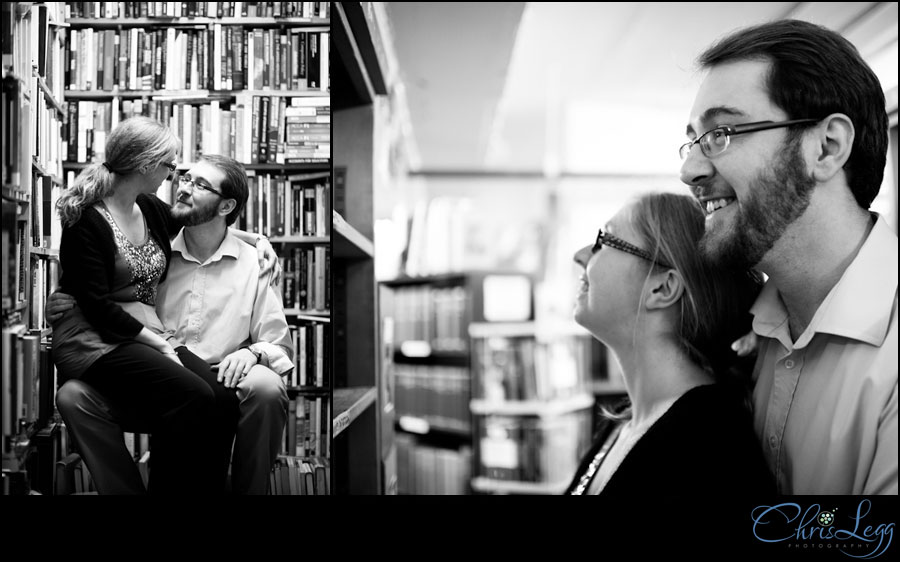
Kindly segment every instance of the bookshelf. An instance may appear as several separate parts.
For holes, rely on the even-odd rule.
[[[383,32],[373,14],[373,3],[337,2],[332,7],[332,77],[333,81],[332,118],[334,142],[334,206],[333,210],[334,292],[334,354],[335,360],[334,401],[334,490],[336,494],[391,494],[396,492],[396,476],[393,434],[393,406],[384,393],[380,365],[378,309],[374,267],[374,217],[373,194],[377,186],[375,180],[378,116],[377,97],[387,95],[384,61],[378,56]]]
[[[473,417],[474,461],[472,488],[477,493],[500,494],[559,494],[565,490],[584,452],[589,445],[594,421],[591,414],[596,399],[591,390],[594,340],[588,336],[540,331],[536,322],[506,322],[502,323],[473,323],[469,327],[473,357],[473,397],[470,406]]]
[[[183,141],[178,170],[186,171],[200,154],[221,154],[237,158],[250,171],[252,200],[262,210],[269,196],[289,189],[290,175],[330,171],[330,6],[329,2],[238,3],[87,3],[67,2],[69,32],[65,54],[67,108],[70,125],[65,132],[67,152],[64,165],[70,180],[85,164],[102,158],[106,135],[121,119],[142,114],[168,124]],[[238,226],[272,235],[267,229],[281,221],[262,218]],[[158,195],[171,203],[172,186],[163,184]]]
[[[53,220],[52,206],[61,188],[61,140],[66,114],[63,104],[62,57],[66,24],[59,3],[7,3],[2,6],[2,193],[2,286],[2,493],[15,495],[32,493],[49,494],[53,493],[53,472],[56,461],[65,452],[64,431],[53,408],[57,374],[50,357],[49,330],[43,319],[43,305],[47,295],[55,289],[59,274],[58,251],[59,227]]]
[[[64,132],[65,149],[63,165],[68,182],[91,163],[103,160],[106,136],[121,120],[134,115],[148,116],[168,125],[182,141],[182,151],[177,158],[177,174],[189,170],[202,154],[222,154],[239,160],[247,170],[250,197],[234,227],[267,236],[280,256],[283,274],[279,289],[294,344],[295,368],[286,381],[290,403],[282,454],[330,459],[331,377],[331,191],[330,2],[102,3],[69,2],[64,57],[68,125]],[[176,183],[173,179],[162,184],[157,195],[171,204]]]

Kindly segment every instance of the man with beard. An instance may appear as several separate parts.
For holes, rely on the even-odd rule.
[[[218,370],[217,380],[224,386],[216,391],[217,400],[233,401],[235,417],[218,421],[219,425],[236,424],[236,430],[223,431],[223,466],[232,461],[232,492],[240,494],[265,494],[271,468],[280,450],[289,399],[282,376],[293,368],[291,339],[280,300],[270,286],[270,274],[261,277],[255,249],[237,240],[228,228],[240,214],[249,196],[245,170],[239,162],[223,156],[207,155],[180,178],[172,216],[185,226],[172,242],[172,254],[166,280],[158,286],[156,310],[165,327],[174,331],[172,347],[184,346]],[[70,380],[62,386],[57,396],[58,406],[67,411],[66,422],[88,427],[78,444],[81,450],[92,449],[104,458],[115,457],[101,452],[123,447],[121,413],[112,410],[97,391],[79,380]],[[71,307],[73,298],[57,292],[48,302],[47,315],[50,320]],[[119,471],[114,463],[103,463],[102,470]],[[185,365],[195,372],[209,365]],[[233,457],[230,436],[235,436]],[[197,440],[215,437],[198,435]]]
[[[690,141],[681,147],[681,175],[707,213],[702,250],[722,265],[760,270],[769,278],[753,309],[753,331],[759,339],[759,353],[753,377],[754,425],[781,494],[898,494],[898,362],[897,237],[883,217],[867,210],[881,187],[888,141],[885,99],[878,79],[847,40],[822,26],[789,20],[751,27],[726,37],[699,57],[700,66],[707,71],[692,108],[687,133]]]

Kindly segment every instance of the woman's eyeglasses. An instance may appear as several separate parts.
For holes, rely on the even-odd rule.
[[[606,246],[637,256],[654,264],[666,268],[673,268],[664,262],[654,258],[649,252],[608,233],[603,232],[603,230],[599,229],[595,243],[591,250],[592,255],[598,251],[604,246]]]

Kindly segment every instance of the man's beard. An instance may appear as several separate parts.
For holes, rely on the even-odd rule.
[[[733,223],[728,227],[721,225],[713,231],[707,230],[700,242],[700,251],[716,264],[742,269],[754,268],[782,236],[787,228],[804,213],[808,206],[816,182],[807,172],[801,152],[801,138],[796,138],[789,143],[770,172],[762,172],[750,186],[748,198],[742,203],[734,202],[738,206]]]
[[[211,203],[206,206],[200,206],[196,204],[187,211],[179,211],[176,206],[172,206],[171,213],[172,217],[180,224],[187,227],[204,224],[212,220],[218,213],[218,203]]]

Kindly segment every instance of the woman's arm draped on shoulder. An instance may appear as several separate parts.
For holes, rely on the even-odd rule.
[[[65,290],[74,296],[85,317],[105,341],[116,342],[134,338],[144,326],[107,296],[110,291],[107,265],[104,260],[103,249],[104,245],[95,225],[84,216],[77,224],[63,229],[60,245],[60,262],[66,282]]]

